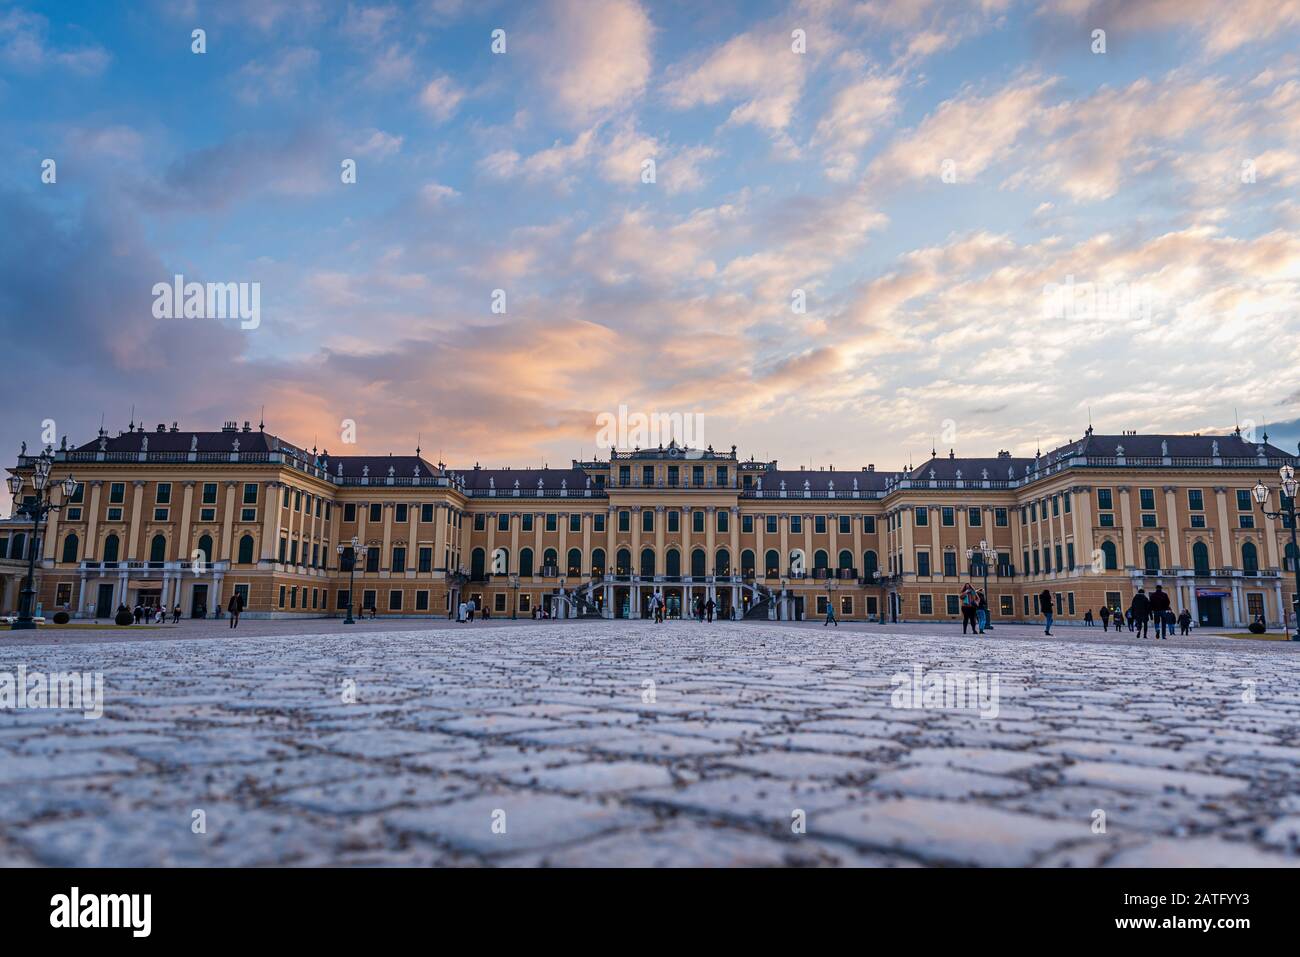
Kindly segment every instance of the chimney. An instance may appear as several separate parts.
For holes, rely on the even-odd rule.
[[[245,420],[243,427],[243,432],[247,433],[251,431],[251,425],[249,421]]]
[[[866,467],[866,471],[870,472],[874,472],[875,468],[874,464],[870,464]]]
[[[237,431],[237,422],[228,420],[223,423],[222,432],[233,432]]]
[[[179,431],[177,422],[173,421],[170,431],[174,433]]]
[[[156,430],[159,433],[164,433],[167,431],[165,423],[158,423]]]

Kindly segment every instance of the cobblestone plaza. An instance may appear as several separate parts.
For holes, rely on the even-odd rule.
[[[0,673],[103,672],[105,714],[96,721],[65,709],[0,712],[0,862],[6,865],[895,866],[1295,866],[1300,863],[1300,645],[1200,637],[1156,642],[1076,627],[1047,640],[1029,626],[1002,626],[984,638],[963,637],[950,626],[728,622],[597,621],[362,622],[349,631],[336,621],[245,621],[233,636],[224,622],[193,622],[171,630],[39,631],[24,645],[8,632],[0,642]],[[916,675],[975,675],[991,701],[907,700]]]

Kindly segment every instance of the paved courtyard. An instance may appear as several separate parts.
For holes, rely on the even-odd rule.
[[[952,626],[787,625],[767,623],[499,622],[479,624],[309,621],[245,623],[233,638],[222,622],[145,634],[99,631],[0,635],[0,673],[103,672],[105,716],[95,721],[66,710],[0,710],[0,863],[11,865],[828,865],[855,866],[977,865],[1110,866],[1300,865],[1300,647],[1293,643],[1199,638],[1144,642],[1077,628],[1045,640],[1029,627],[1003,627],[984,639],[963,638]],[[949,696],[918,693],[947,675]]]

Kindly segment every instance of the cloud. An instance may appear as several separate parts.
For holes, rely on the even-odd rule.
[[[395,154],[400,151],[405,138],[400,135],[391,134],[376,128],[365,132],[360,140],[353,146],[352,151],[360,155],[368,156],[377,159],[384,159]]]
[[[315,70],[320,60],[319,51],[309,47],[293,47],[279,53],[270,64],[258,59],[245,64],[235,75],[236,95],[246,103],[256,104],[265,99],[287,99],[296,95],[300,85],[306,75]]]
[[[1300,0],[1238,0],[1230,5],[1214,0],[1054,0],[1043,8],[1043,15],[1063,17],[1096,28],[1142,32],[1180,30],[1185,29],[1197,34],[1207,54],[1218,57],[1246,46],[1274,39],[1290,30],[1300,27]]]
[[[420,93],[420,104],[436,123],[444,123],[451,119],[465,96],[464,92],[448,75],[440,74],[429,81]]]
[[[96,44],[89,44],[73,49],[56,49],[49,44],[49,23],[45,17],[15,8],[0,12],[0,62],[12,69],[23,72],[33,72],[49,68],[60,70],[83,76],[94,76],[103,72],[111,61],[111,56],[104,48]]]
[[[818,124],[812,140],[812,147],[822,150],[827,178],[841,181],[849,179],[855,172],[863,150],[871,139],[876,128],[898,113],[901,81],[898,77],[868,76],[842,87],[833,97],[829,108]]]
[[[643,7],[634,0],[551,0],[534,18],[530,27],[523,32],[520,47],[532,66],[553,110],[573,125],[587,125],[630,108],[645,90],[651,73],[653,26]]]
[[[727,122],[735,124],[752,124],[769,132],[782,132],[790,125],[804,82],[803,56],[792,51],[789,30],[764,29],[737,35],[695,61],[677,65],[671,69],[663,91],[669,104],[678,109],[735,102]]]
[[[1017,80],[993,94],[984,95],[968,90],[944,102],[913,129],[898,136],[871,165],[870,172],[877,181],[930,178],[939,183],[944,162],[953,161],[958,182],[968,182],[997,162],[1007,157],[1017,139],[1031,124],[1043,104],[1045,94],[1052,85],[1052,80],[1028,77]]]

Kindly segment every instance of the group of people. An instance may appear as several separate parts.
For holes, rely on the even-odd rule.
[[[1156,585],[1154,591],[1148,594],[1144,588],[1138,588],[1127,610],[1103,605],[1098,614],[1104,631],[1108,631],[1112,620],[1117,633],[1127,625],[1127,630],[1143,638],[1149,637],[1153,625],[1156,639],[1166,639],[1178,628],[1182,636],[1188,635],[1193,621],[1192,614],[1185,608],[1175,616],[1169,595],[1160,585]],[[1054,615],[1054,600],[1050,590],[1044,589],[1039,596],[1039,603],[1045,619],[1045,635],[1050,636]],[[1083,622],[1086,627],[1095,627],[1095,619],[1090,608],[1084,613]]]
[[[692,609],[694,619],[699,622],[712,622],[718,606],[712,596],[696,595]],[[666,619],[668,607],[666,598],[662,592],[656,591],[648,598],[647,611],[655,623],[663,623]]]
[[[991,628],[986,597],[984,591],[968,583],[963,586],[960,596],[960,608],[962,616],[963,634],[967,633],[968,625],[972,633],[984,634],[986,630]]]
[[[168,609],[160,603],[156,605],[151,601],[146,602],[138,602],[130,612],[133,617],[135,624],[150,623],[159,624],[166,623],[168,618]],[[181,608],[179,604],[175,604],[170,612],[172,624],[179,623],[181,615]],[[125,604],[118,607],[118,614],[127,610]]]

